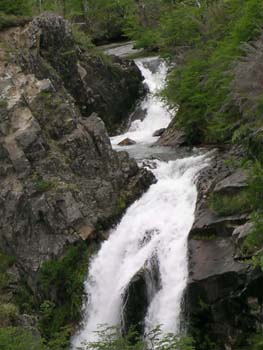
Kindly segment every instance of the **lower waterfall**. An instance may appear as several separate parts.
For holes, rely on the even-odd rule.
[[[95,340],[97,327],[102,324],[113,326],[121,323],[125,291],[136,274],[146,269],[151,270],[153,262],[157,265],[160,284],[159,288],[154,290],[145,315],[144,324],[145,331],[149,331],[159,324],[164,332],[179,332],[182,296],[187,282],[188,273],[187,250],[187,238],[194,220],[194,214],[197,197],[197,191],[195,183],[196,174],[207,164],[207,158],[204,154],[181,159],[171,160],[167,162],[155,159],[147,160],[157,180],[142,197],[129,207],[118,226],[112,230],[107,241],[103,243],[98,253],[91,262],[88,276],[84,286],[88,296],[86,305],[84,305],[84,318],[82,327],[72,340],[72,346],[74,350],[83,343]],[[170,114],[161,100],[155,93],[164,86],[167,68],[164,62],[159,61],[157,70],[153,73],[148,66],[150,59],[137,61],[137,63],[143,74],[149,89],[148,97],[142,103],[147,110],[145,120],[133,122],[128,133],[112,138],[112,145],[118,149],[117,143],[128,136],[138,143],[130,147],[133,155],[140,144],[147,145],[149,156],[154,148],[149,146],[156,140],[152,135],[155,130],[167,126],[171,119]]]

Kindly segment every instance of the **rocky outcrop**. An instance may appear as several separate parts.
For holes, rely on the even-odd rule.
[[[249,338],[253,332],[260,331],[263,323],[263,314],[262,310],[263,304],[262,292],[263,284],[263,274],[261,270],[253,267],[242,253],[242,244],[244,240],[250,233],[253,226],[249,221],[249,208],[241,210],[235,215],[216,211],[212,204],[213,196],[223,196],[223,198],[232,198],[239,195],[244,191],[247,185],[247,173],[242,169],[236,169],[228,164],[225,159],[242,157],[242,149],[233,149],[229,151],[218,151],[214,153],[209,166],[201,172],[198,183],[199,192],[194,223],[189,238],[189,279],[185,295],[185,308],[190,330],[197,342],[197,349],[234,350],[249,346]]]
[[[153,175],[145,170],[140,170],[135,161],[129,158],[126,152],[114,152],[111,146],[104,123],[95,112],[100,112],[106,121],[106,109],[118,120],[133,103],[138,95],[135,91],[140,85],[140,76],[132,63],[117,61],[110,68],[98,58],[93,58],[84,52],[80,52],[75,48],[69,24],[60,17],[47,14],[39,17],[26,27],[13,29],[0,34],[10,48],[11,55],[7,60],[2,54],[0,64],[0,176],[1,180],[0,199],[0,245],[3,250],[15,256],[20,272],[24,273],[30,285],[34,286],[34,276],[43,262],[49,259],[61,256],[68,245],[80,240],[100,238],[101,233],[117,220],[128,204],[137,198],[153,182]],[[122,112],[115,115],[117,109]]]
[[[21,54],[18,61],[26,72],[35,74],[36,77],[41,80],[46,78],[47,73],[52,76],[53,83],[56,88],[62,84],[74,98],[83,116],[88,116],[93,112],[98,113],[104,121],[108,130],[112,132],[124,122],[128,120],[129,113],[135,105],[137,99],[143,96],[144,92],[144,88],[142,84],[142,76],[139,70],[133,61],[123,60],[117,57],[107,57],[102,54],[95,55],[89,52],[82,50],[76,46],[69,23],[61,17],[48,13],[35,18],[32,22],[21,34],[19,41],[22,43]]]

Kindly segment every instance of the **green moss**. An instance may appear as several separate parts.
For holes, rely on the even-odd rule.
[[[3,109],[8,107],[6,106],[8,105],[6,100],[0,100],[0,109],[3,108]]]
[[[127,206],[127,205],[126,201],[124,197],[120,197],[119,200],[118,205],[118,209],[119,207],[120,211],[123,211]]]
[[[8,286],[10,278],[7,273],[7,270],[14,265],[16,259],[15,258],[15,257],[8,255],[4,253],[0,250],[0,300],[3,298],[5,291]]]
[[[193,235],[191,238],[195,240],[208,241],[214,240],[216,237],[216,235],[208,235],[204,236],[200,235]]]
[[[213,194],[210,199],[210,205],[211,209],[215,211],[218,215],[225,216],[245,213],[251,211],[252,209],[250,202],[249,197],[247,190],[243,190],[237,193],[225,194],[223,194],[213,193]]]
[[[53,180],[49,180],[39,179],[35,182],[35,187],[36,191],[42,193],[42,192],[46,192],[50,190],[55,187],[56,187],[57,183],[57,182]]]

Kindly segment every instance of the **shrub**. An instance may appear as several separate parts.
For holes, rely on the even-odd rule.
[[[67,338],[67,342],[69,342],[69,328],[80,321],[84,290],[84,279],[87,273],[88,267],[88,263],[90,256],[90,252],[83,241],[75,246],[71,246],[68,250],[66,255],[62,259],[49,261],[43,264],[39,277],[39,286],[42,291],[40,303],[40,312],[41,316],[39,325],[42,334],[46,340],[50,341],[57,346],[63,339]]]
[[[18,315],[18,309],[14,304],[8,303],[0,303],[0,327],[12,325],[13,322],[17,319]]]
[[[42,340],[32,335],[33,334],[29,331],[19,327],[8,327],[4,328],[0,328],[0,349],[3,350],[45,350],[45,346],[43,344]]]
[[[211,208],[218,214],[223,216],[226,215],[231,215],[238,214],[250,211],[252,210],[251,203],[250,203],[248,194],[246,190],[237,193],[229,194],[220,194],[214,193],[210,201]]]

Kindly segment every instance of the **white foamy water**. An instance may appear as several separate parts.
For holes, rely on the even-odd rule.
[[[164,88],[167,74],[168,68],[165,62],[161,61],[157,58],[148,58],[146,59],[138,60],[136,62],[142,73],[145,79],[145,82],[149,89],[149,92],[142,103],[141,108],[146,110],[146,116],[143,121],[139,120],[133,121],[129,129],[126,133],[111,138],[112,145],[116,147],[122,139],[129,138],[133,140],[138,144],[152,144],[158,139],[152,135],[156,130],[167,127],[171,120],[171,114],[167,107],[157,94]],[[153,72],[149,67],[150,62],[154,60],[159,63],[157,71]]]
[[[194,219],[194,213],[197,194],[194,178],[197,173],[205,164],[205,156],[199,156],[167,162],[156,162],[157,167],[154,172],[158,182],[150,187],[147,193],[130,207],[116,229],[112,231],[108,240],[104,242],[98,254],[92,261],[88,279],[85,286],[89,299],[86,309],[86,317],[83,328],[74,341],[75,346],[84,341],[94,340],[94,332],[99,324],[118,325],[121,320],[122,297],[126,287],[137,272],[141,270],[150,260],[154,255],[158,262],[161,281],[161,289],[155,296],[151,304],[145,321],[148,329],[162,323],[164,331],[175,332],[179,330],[180,314],[180,303],[187,279],[187,237]],[[142,245],[143,240],[149,232],[152,232],[151,239]]]
[[[108,240],[103,243],[101,248],[90,264],[89,274],[85,283],[85,289],[89,299],[84,306],[84,321],[81,329],[72,340],[72,348],[75,349],[83,343],[95,340],[98,325],[105,324],[112,326],[121,324],[124,294],[134,276],[145,268],[150,269],[152,265],[153,257],[158,266],[160,285],[158,290],[151,289],[153,293],[144,322],[146,332],[161,324],[164,332],[179,333],[180,323],[181,303],[188,276],[187,249],[187,238],[194,220],[194,215],[197,193],[195,182],[196,175],[207,163],[206,155],[201,155],[165,162],[155,160],[151,161],[154,166],[154,173],[157,180],[142,197],[129,207],[118,226],[110,234]],[[143,59],[137,63],[141,70],[150,89],[148,96],[143,103],[147,111],[147,116],[142,122],[138,121],[134,122],[128,132],[112,139],[113,146],[118,149],[117,143],[128,136],[142,145],[149,145],[157,139],[151,136],[155,130],[167,126],[172,119],[163,102],[154,94],[164,87],[167,70],[165,63],[161,62],[157,71],[153,74]],[[135,152],[139,144],[132,146]]]

